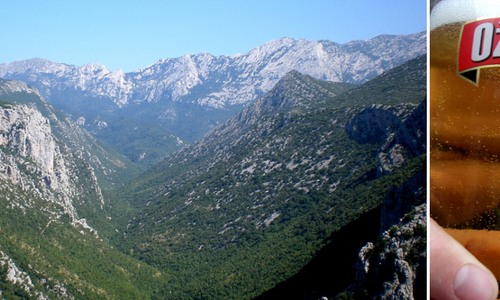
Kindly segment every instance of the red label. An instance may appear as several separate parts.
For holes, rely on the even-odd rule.
[[[485,66],[496,65],[500,65],[500,18],[493,18],[472,22],[464,25],[460,42],[458,64],[458,71],[459,73]]]

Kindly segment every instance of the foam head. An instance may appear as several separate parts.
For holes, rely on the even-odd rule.
[[[500,17],[500,0],[442,0],[434,5],[431,12],[430,21],[430,31],[440,26],[447,24],[458,22],[470,21],[495,17]]]

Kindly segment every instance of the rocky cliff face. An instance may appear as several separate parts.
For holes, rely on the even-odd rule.
[[[346,130],[351,138],[361,143],[383,143],[378,151],[379,165],[377,172],[379,177],[390,173],[405,163],[405,157],[414,157],[425,153],[426,149],[426,102],[424,99],[419,106],[412,104],[406,104],[395,106],[373,105],[365,107],[362,111],[354,116],[346,125]],[[411,115],[407,113],[411,111]]]
[[[426,259],[427,255],[426,250],[427,206],[425,202],[426,178],[426,171],[420,171],[402,185],[389,191],[383,202],[380,220],[380,232],[377,241],[367,243],[359,252],[358,261],[355,266],[356,274],[355,280],[346,292],[350,297],[366,299],[404,299],[408,300],[419,299],[426,299]]]
[[[356,266],[356,280],[346,292],[355,298],[372,299],[425,299],[426,295],[425,279],[426,275],[426,232],[427,208],[425,202],[426,178],[426,171],[420,171],[402,185],[389,191],[383,202],[380,220],[380,233],[376,243],[369,243],[360,250],[358,262]],[[371,143],[375,141],[383,142],[378,151],[378,159],[377,176],[383,176],[391,173],[399,168],[412,157],[420,156],[426,152],[426,102],[424,101],[416,107],[405,107],[400,105],[395,107],[379,106],[369,106],[350,120],[346,128],[352,138],[364,143]],[[411,114],[406,113],[407,109],[411,109]]]
[[[0,109],[0,180],[11,183],[19,188],[24,192],[35,195],[51,204],[43,209],[50,210],[55,220],[64,215],[69,216],[75,226],[81,226],[89,231],[95,232],[79,215],[78,208],[85,202],[85,198],[91,195],[95,196],[97,201],[96,206],[103,210],[104,200],[93,169],[79,157],[70,151],[53,136],[49,120],[42,116],[40,112],[31,106],[4,104]],[[26,197],[15,197],[10,203],[12,208],[31,209],[40,205],[33,199]],[[9,185],[2,184],[2,188],[9,189]]]
[[[36,157],[35,161],[48,167],[52,166],[51,159],[47,153],[53,153],[47,149],[40,147],[57,147],[56,140],[63,143],[80,157],[89,163],[102,184],[119,184],[124,173],[133,175],[138,171],[126,158],[112,151],[93,137],[69,118],[56,109],[46,101],[34,87],[20,81],[0,79],[0,99],[13,103],[23,104],[28,106],[17,106],[9,105],[10,108],[17,110],[24,110],[20,115],[16,115],[17,112],[12,111],[10,115],[3,116],[5,122],[15,124],[17,120],[23,124],[11,129],[11,134],[25,135],[27,130],[33,131],[45,129],[51,131],[45,133],[45,137],[54,139],[50,141],[39,140],[34,136],[29,137],[35,140],[36,146],[30,144],[14,146],[16,151],[23,155]],[[9,138],[13,141],[20,141],[25,139],[21,136]],[[38,116],[25,119],[23,114],[35,114]],[[42,124],[32,123],[36,121],[46,123]],[[7,143],[6,137],[3,142]],[[29,129],[24,127],[30,125]]]
[[[42,169],[49,174],[54,174],[54,157],[56,150],[55,141],[51,133],[49,122],[46,118],[42,117],[40,113],[32,108],[24,106],[12,107],[8,109],[3,109],[0,118],[0,145],[5,146],[15,151],[23,157],[29,157],[35,161]]]
[[[369,243],[360,250],[358,263],[355,267],[357,271],[355,283],[347,290],[354,298],[373,299],[405,299],[409,300],[418,299],[426,299],[426,205],[422,204],[414,209],[409,215],[380,235],[377,243]]]
[[[114,229],[110,211],[111,204],[109,198],[104,198],[92,165],[86,158],[94,159],[94,165],[103,166],[109,158],[94,156],[88,150],[96,146],[91,140],[86,144],[81,144],[82,140],[72,138],[79,128],[68,122],[39,97],[37,91],[19,82],[4,82],[0,80],[0,202],[3,211],[0,217],[0,294],[3,299],[86,299],[92,298],[121,299],[150,299],[153,292],[150,286],[166,286],[161,274],[148,266],[118,252],[105,241],[106,233]],[[76,150],[63,142],[68,140]],[[4,101],[13,99],[16,103]],[[100,158],[104,163],[96,163]],[[76,127],[75,131],[67,130]]]

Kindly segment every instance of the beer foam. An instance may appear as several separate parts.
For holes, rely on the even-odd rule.
[[[500,17],[500,0],[442,0],[433,7],[430,18],[430,31],[438,27],[446,24],[458,22],[473,21],[478,19],[482,19],[494,17]]]

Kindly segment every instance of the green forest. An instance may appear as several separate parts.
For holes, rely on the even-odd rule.
[[[0,204],[4,207],[0,214],[0,289],[3,299],[39,299],[42,295],[51,299],[253,299],[297,274],[325,247],[343,247],[331,244],[330,237],[364,214],[380,208],[389,193],[426,168],[426,155],[403,147],[401,154],[405,161],[390,172],[382,172],[380,157],[402,129],[404,119],[409,119],[425,98],[425,57],[420,57],[359,86],[320,81],[296,72],[289,73],[274,89],[229,121],[216,128],[200,140],[183,148],[146,170],[90,136],[82,136],[69,120],[47,103],[22,93],[1,96],[0,109],[9,109],[11,103],[34,103],[49,121],[68,168],[74,174],[77,188],[71,201],[80,220],[72,219],[71,214],[56,202],[46,199],[43,188],[48,178],[32,159],[20,156],[8,145],[0,145]],[[360,128],[351,124],[368,109],[387,115],[387,124],[380,125],[381,136],[360,139]],[[115,137],[136,150],[141,147],[155,158],[175,149],[151,150],[168,145],[162,141],[152,146],[134,143],[142,134],[133,131],[128,137]],[[416,265],[421,249],[408,249],[408,261]],[[7,276],[16,264],[17,276],[31,279],[13,283]],[[15,167],[21,171],[23,185],[11,180]],[[165,135],[164,131],[151,127],[150,135]],[[84,218],[92,230],[77,222]],[[419,228],[418,236],[425,236],[425,228]],[[379,239],[375,247],[383,247],[385,242]],[[113,127],[101,133],[113,135]],[[92,185],[94,172],[99,186]],[[133,126],[125,121],[117,126]],[[11,134],[0,130],[0,136]]]

